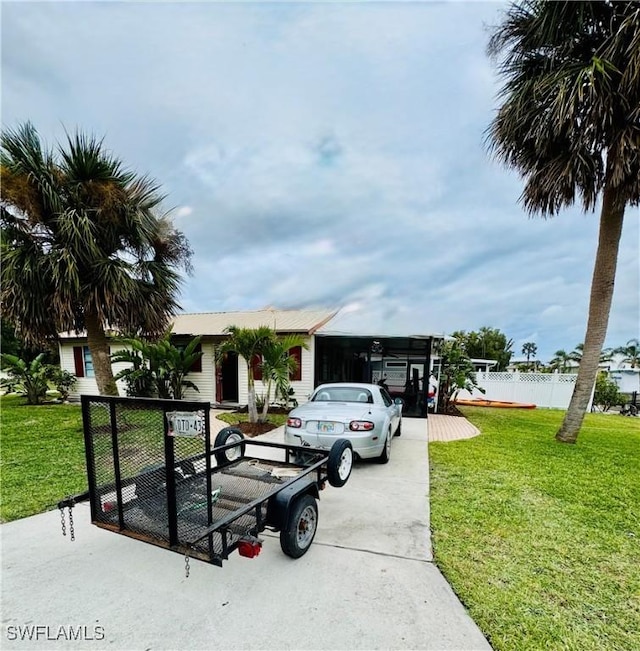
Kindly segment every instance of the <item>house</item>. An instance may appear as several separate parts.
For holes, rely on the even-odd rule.
[[[416,396],[424,387],[425,369],[431,369],[432,341],[442,335],[379,336],[338,332],[330,327],[338,312],[329,310],[287,310],[265,309],[258,311],[179,314],[172,320],[174,341],[178,344],[198,335],[202,336],[201,344],[202,356],[187,376],[199,387],[199,394],[191,389],[186,392],[187,399],[205,400],[218,405],[245,405],[247,401],[247,368],[245,360],[229,353],[221,364],[215,364],[215,348],[225,337],[225,329],[232,324],[245,329],[268,325],[279,334],[298,334],[306,339],[308,348],[295,348],[290,352],[298,360],[298,369],[291,382],[297,401],[303,403],[318,384],[331,381],[360,381],[369,382],[386,381],[393,396],[408,396],[408,406],[420,407]],[[61,367],[75,374],[79,380],[70,398],[78,398],[79,394],[98,394],[91,357],[85,334],[68,332],[60,334],[59,341]],[[254,367],[257,396],[265,392],[266,387],[262,384],[258,359]],[[110,332],[110,348],[112,353],[121,348],[115,333]],[[125,384],[119,381],[120,394],[125,396]],[[125,365],[113,364],[115,374]]]

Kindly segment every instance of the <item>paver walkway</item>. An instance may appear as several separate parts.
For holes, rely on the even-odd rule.
[[[428,426],[428,440],[431,442],[445,442],[472,438],[480,434],[480,431],[465,418],[457,416],[451,416],[439,414],[430,414],[427,420]]]

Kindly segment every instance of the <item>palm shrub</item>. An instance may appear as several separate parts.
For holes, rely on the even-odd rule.
[[[291,387],[290,382],[290,377],[297,369],[297,360],[288,353],[295,347],[309,348],[305,339],[298,335],[290,334],[280,337],[274,336],[264,347],[262,353],[262,364],[263,382],[266,382],[266,393],[259,422],[266,422],[271,399],[271,391],[275,388],[275,397],[281,399],[286,406],[289,401]]]
[[[41,353],[29,362],[15,355],[7,354],[1,354],[3,369],[8,373],[9,377],[0,381],[1,386],[9,387],[15,392],[26,397],[28,405],[39,405],[46,397],[53,368],[43,363],[46,353]]]
[[[189,341],[184,347],[175,345],[171,339],[171,329],[157,342],[148,342],[138,338],[121,341],[129,347],[115,352],[111,357],[113,363],[123,362],[131,365],[116,374],[116,379],[124,379],[127,385],[127,392],[131,395],[149,397],[155,393],[158,398],[182,400],[185,389],[190,388],[199,392],[197,385],[186,377],[195,362],[202,356],[202,352],[197,349],[201,341],[201,337],[196,337]]]
[[[258,422],[258,412],[256,401],[254,367],[254,360],[261,358],[266,348],[272,343],[276,336],[274,331],[265,325],[257,328],[242,328],[231,324],[225,331],[228,337],[216,347],[216,361],[220,362],[229,352],[233,352],[244,358],[247,367],[248,389],[248,414],[249,422],[254,423]]]
[[[140,397],[153,397],[155,384],[154,377],[148,363],[148,351],[146,342],[140,339],[122,339],[118,341],[123,345],[127,345],[127,348],[120,349],[111,355],[111,359],[112,363],[125,363],[129,365],[127,368],[121,371],[116,375],[116,379],[123,379],[125,383],[127,396]]]

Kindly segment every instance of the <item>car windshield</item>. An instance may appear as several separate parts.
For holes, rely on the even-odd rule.
[[[320,389],[313,397],[311,401],[318,402],[323,401],[352,402],[373,403],[373,397],[370,391],[366,389],[357,387],[329,387]]]

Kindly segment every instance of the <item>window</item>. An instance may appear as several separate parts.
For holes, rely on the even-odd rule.
[[[254,380],[258,381],[262,381],[262,357],[258,355],[254,355],[251,361],[251,364],[253,372]]]
[[[91,378],[95,377],[95,374],[93,362],[90,350],[88,346],[74,346],[73,351],[74,355],[75,377],[87,377]]]
[[[380,391],[384,404],[388,407],[392,405],[393,401],[387,391],[383,388],[381,388]]]
[[[292,374],[291,372],[289,379],[292,381],[301,381],[302,377],[302,346],[297,346],[289,350],[289,356],[294,358],[297,364],[296,369]]]

